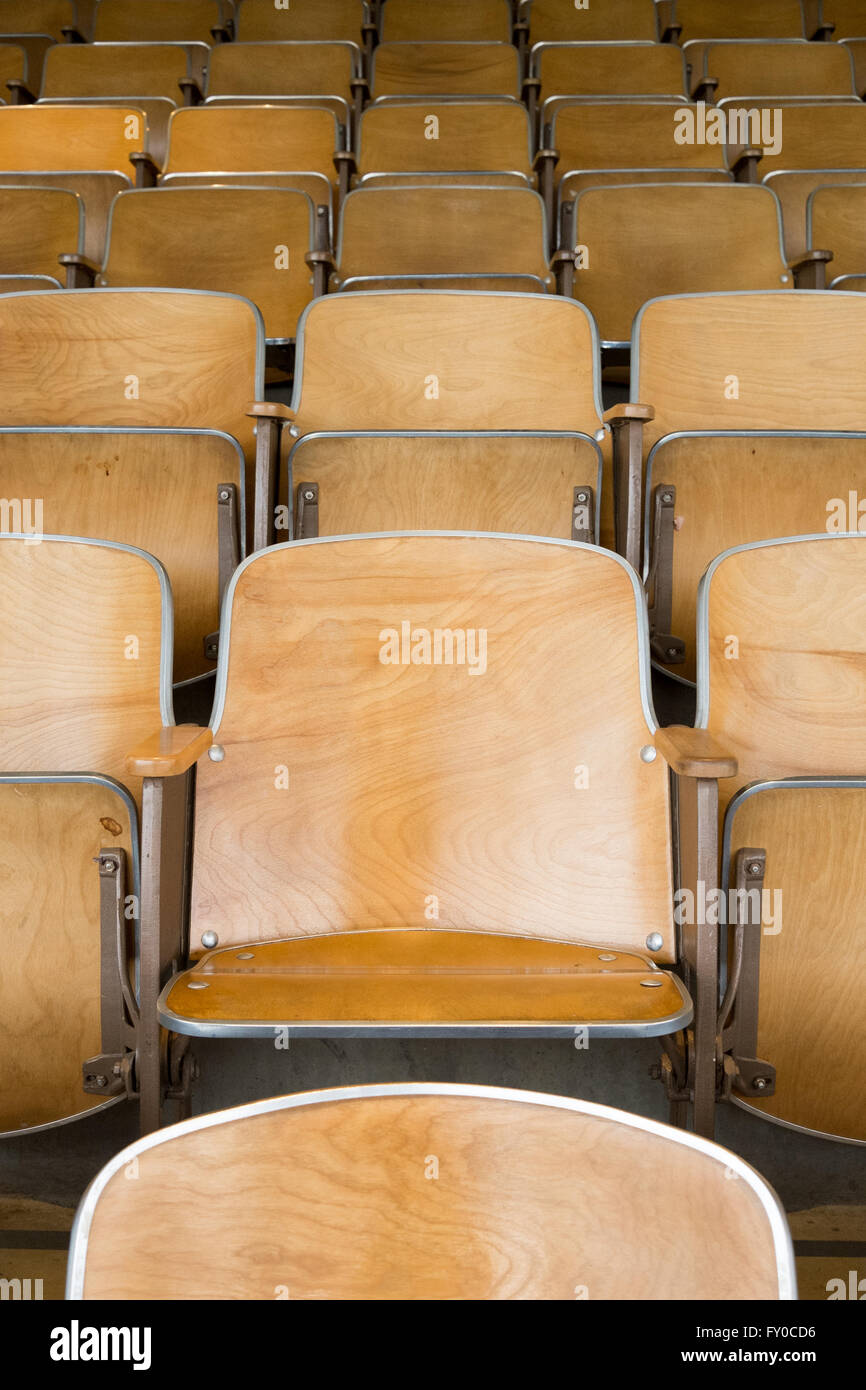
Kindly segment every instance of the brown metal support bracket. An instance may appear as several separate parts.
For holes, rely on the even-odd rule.
[[[319,520],[318,516],[319,498],[319,485],[314,482],[303,482],[298,484],[296,492],[295,523],[295,539],[305,539],[314,538],[319,535]]]
[[[682,947],[687,973],[687,982],[695,1007],[694,1019],[687,1033],[688,1085],[693,1105],[694,1131],[710,1139],[714,1136],[715,1108],[718,1089],[717,1067],[720,1050],[717,1037],[718,989],[718,926],[709,921],[705,910],[699,914],[698,907],[718,885],[718,783],[713,778],[679,777],[678,782],[680,885],[691,890],[695,920],[683,925]]]
[[[240,563],[240,549],[238,491],[236,484],[224,483],[217,487],[218,529],[218,610],[221,614],[224,595],[232,576]],[[204,637],[204,654],[207,660],[218,660],[219,630]]]
[[[616,405],[605,413],[604,420],[612,430],[614,497],[615,541],[617,552],[625,557],[635,570],[640,573],[641,549],[642,479],[643,457],[643,424],[654,418],[654,408],[636,403]]]
[[[768,1097],[775,1093],[776,1071],[771,1064],[757,1058],[758,1018],[761,940],[761,913],[741,915],[740,904],[749,903],[745,893],[757,892],[760,904],[766,869],[766,850],[758,848],[740,848],[735,857],[734,881],[737,910],[727,988],[719,1013],[719,1029],[725,1049],[734,1065],[726,1069],[726,1084],[739,1094],[751,1097]],[[732,1027],[725,1030],[733,1011]]]
[[[126,853],[120,849],[102,850],[94,861],[98,866],[100,889],[100,1012],[102,1053],[82,1063],[82,1082],[84,1093],[104,1096],[135,1095],[134,1065],[139,1013],[129,982],[129,953],[127,947],[128,922],[125,915],[127,876]]]
[[[673,593],[673,553],[674,549],[676,489],[672,485],[660,484],[653,489],[652,504],[652,542],[650,566],[648,576],[648,613],[650,629],[651,652],[654,659],[664,665],[682,663],[685,658],[685,641],[670,634]]]
[[[595,496],[594,489],[588,486],[578,486],[574,488],[572,514],[572,540],[589,544],[595,544]]]

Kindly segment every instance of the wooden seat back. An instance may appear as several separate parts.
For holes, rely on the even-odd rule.
[[[703,74],[717,80],[716,97],[721,98],[753,95],[757,97],[782,96],[854,96],[852,61],[845,48],[833,43],[807,43],[794,40],[742,41],[732,40],[708,44],[704,51]]]
[[[98,1177],[77,1217],[67,1291],[70,1299],[209,1298],[273,1299],[289,1288],[293,1297],[343,1300],[792,1298],[796,1296],[792,1249],[780,1203],[756,1172],[728,1151],[675,1129],[622,1112],[560,1097],[469,1086],[407,1084],[307,1093],[206,1116],[158,1133],[116,1157]],[[666,1205],[645,1201],[646,1171],[664,1171],[679,1199]],[[135,1156],[137,1181],[126,1181],[123,1166]]]
[[[95,18],[94,41],[98,43],[111,42],[199,42],[211,45],[214,41],[211,30],[225,23],[232,13],[217,0],[99,0]]]
[[[657,961],[673,960],[669,788],[663,759],[644,760],[654,727],[647,699],[647,663],[637,579],[620,558],[594,547],[506,536],[420,533],[291,543],[260,552],[237,571],[228,594],[212,727],[222,757],[198,765],[190,948],[396,926],[493,932],[647,950],[647,935],[660,933]],[[584,652],[604,632],[604,680]]]
[[[531,132],[527,109],[515,101],[447,102],[433,100],[422,102],[392,102],[368,107],[361,116],[358,151],[358,171],[361,176],[380,173],[441,173],[500,170],[530,178],[532,167]]]
[[[590,4],[578,10],[572,0],[532,0],[520,6],[520,18],[528,20],[531,44],[553,41],[600,41],[631,40],[654,41],[658,38],[655,8],[648,0],[605,0],[604,4]]]
[[[375,49],[373,59],[372,96],[471,95],[504,95],[520,97],[519,56],[514,46],[504,42],[460,42],[402,41],[382,43]]]
[[[360,43],[362,27],[365,21],[366,6],[359,0],[295,0],[286,8],[277,8],[271,0],[241,0],[236,25],[236,39],[241,42],[309,41],[340,40]]]
[[[511,40],[511,12],[508,0],[473,0],[471,5],[464,4],[464,0],[438,0],[434,7],[425,0],[392,0],[387,0],[387,5],[383,6],[380,24],[382,42],[407,41],[499,41],[508,44]]]
[[[63,274],[58,258],[62,253],[73,254],[83,251],[84,231],[84,208],[81,200],[76,194],[59,189],[26,186],[0,188],[0,275],[43,275],[57,278]]]

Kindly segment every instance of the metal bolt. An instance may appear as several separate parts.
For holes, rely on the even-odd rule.
[[[646,948],[652,952],[655,952],[661,949],[663,944],[663,938],[660,933],[656,932],[650,934],[646,939]]]
[[[612,961],[617,958],[615,954],[609,953],[602,953],[604,954],[599,954],[598,959],[604,961]]]
[[[663,979],[656,979],[645,979],[640,981],[641,986],[651,988],[661,987],[663,983]]]
[[[663,503],[668,504],[672,502],[673,498],[671,492],[662,493],[661,500]]]
[[[225,756],[225,750],[221,745],[213,744],[208,750],[208,757],[213,761],[218,762],[223,760]]]
[[[112,859],[105,859],[103,862],[103,868],[104,872],[110,874],[116,872],[118,866],[116,861]]]
[[[657,751],[652,745],[645,745],[640,750],[640,759],[645,763],[652,763],[657,758]]]
[[[219,493],[219,500],[224,501],[228,501],[230,496],[230,492],[226,489],[222,489]]]
[[[753,1079],[753,1089],[761,1091],[767,1088],[770,1083],[769,1078],[760,1076]]]
[[[244,951],[237,954],[236,958],[242,960],[253,959],[255,954],[251,951]]]
[[[578,492],[576,495],[577,502],[582,503],[586,502],[587,498],[585,492]]]
[[[116,1062],[113,1067],[113,1074],[116,1076],[120,1076],[122,1072],[122,1062]]]
[[[188,988],[195,990],[199,990],[209,988],[208,983],[204,982],[198,982],[194,981],[192,982],[188,982]]]
[[[201,939],[201,942],[204,947],[209,949],[217,946],[219,938],[217,933],[211,930],[203,932]]]
[[[677,648],[673,647],[667,649],[667,655],[671,660],[675,658],[678,654]]]
[[[304,500],[308,502],[312,502],[315,497],[315,493],[311,490],[307,490],[304,494]]]
[[[761,871],[761,865],[759,861],[751,861],[748,867],[748,872],[752,875],[759,875]]]

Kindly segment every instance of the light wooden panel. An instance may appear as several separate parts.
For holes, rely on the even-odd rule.
[[[111,171],[130,177],[133,172],[129,154],[145,149],[147,132],[144,114],[132,104],[125,108],[73,105],[36,105],[0,108],[0,169],[7,171]]]
[[[763,39],[772,38],[806,38],[800,0],[750,0],[747,5],[731,4],[729,0],[676,0],[675,9],[676,23],[681,26],[680,43],[691,45],[687,50],[687,59],[693,66],[693,73],[702,71],[705,44],[697,42],[704,39],[743,38]]]
[[[492,1097],[410,1095],[339,1100],[232,1121],[198,1132],[185,1132],[139,1155],[137,1182],[114,1175],[100,1198],[90,1235],[84,1297],[230,1299],[617,1299],[774,1298],[778,1293],[770,1226],[756,1195],[744,1181],[727,1181],[724,1151],[711,1158],[674,1140],[622,1125],[614,1111],[604,1118]],[[679,1201],[662,1204],[646,1200],[647,1172],[664,1172]]]
[[[325,429],[415,428],[420,429],[520,429],[577,430],[593,434],[600,428],[593,388],[594,364],[590,321],[575,305],[554,297],[404,293],[329,296],[314,303],[305,320],[301,377],[296,404],[301,432]]]
[[[522,8],[530,23],[530,40],[533,44],[544,41],[597,41],[630,40],[654,41],[657,35],[654,7],[646,0],[605,0],[604,5],[592,4],[579,11],[570,0],[533,0]]]
[[[781,257],[778,205],[765,188],[721,183],[704,185],[611,187],[583,192],[576,206],[576,245],[580,246],[585,264],[575,271],[574,294],[594,315],[603,341],[629,341],[634,317],[645,301],[660,295],[707,291],[791,288],[794,282]]]
[[[239,42],[260,41],[285,41],[346,40],[361,44],[364,9],[361,0],[294,0],[288,9],[277,9],[271,0],[242,0],[238,13],[236,37]]]
[[[777,1067],[776,1095],[764,1100],[748,1101],[758,1112],[833,1135],[866,1141],[866,1093],[857,1080],[866,1048],[866,894],[862,867],[866,860],[866,791],[857,789],[811,790],[764,791],[743,803],[734,820],[734,847],[763,847],[768,851],[764,889],[781,895],[781,912],[769,933],[762,933],[757,1055]],[[852,762],[851,771],[861,771],[862,763]]]
[[[221,23],[221,7],[218,0],[100,0],[96,13],[94,36],[94,42],[166,42],[171,41],[213,43],[211,29]]]
[[[176,977],[165,1007],[177,1017],[207,1025],[241,1019],[281,1027],[293,1023],[355,1023],[405,1026],[438,1025],[446,1034],[450,1025],[563,1025],[572,1029],[587,1023],[660,1025],[682,1014],[683,1002],[678,984],[667,973],[649,969],[645,958],[573,944],[468,931],[396,930],[360,931],[259,945],[252,949],[208,952],[194,968]]]
[[[797,775],[859,775],[866,760],[866,538],[825,538],[780,544],[731,555],[716,569],[710,586],[709,623],[711,699],[708,725],[739,760],[738,777],[722,784],[724,801],[738,787],[752,780]],[[738,640],[738,659],[725,659],[726,641],[732,635]]]
[[[857,365],[866,352],[866,303],[859,296],[827,295],[794,291],[782,293],[683,297],[656,301],[645,309],[640,323],[638,399],[655,407],[655,419],[644,428],[646,446],[673,430],[708,429],[823,429],[860,430],[866,428],[866,389]]]
[[[383,6],[380,23],[382,41],[500,41],[506,43],[511,41],[511,12],[507,0],[475,0],[468,6],[464,0],[438,0],[434,7],[425,0],[393,0],[393,7],[389,9],[392,0],[387,0],[387,5]]]
[[[806,226],[806,210],[809,198],[817,189],[834,184],[846,185],[866,181],[866,143],[859,154],[859,166],[836,170],[817,169],[805,172],[780,172],[770,175],[766,181],[768,186],[775,192],[782,206],[786,257],[792,262],[804,255],[808,249]],[[833,262],[828,265],[828,283],[834,272]]]
[[[333,114],[324,107],[227,107],[208,105],[178,110],[171,119],[166,172],[173,173],[308,170],[325,173],[332,182],[336,178],[333,157],[337,144],[336,122]]]
[[[4,887],[0,909],[0,1004],[4,1041],[0,1054],[0,1132],[39,1125],[82,1114],[104,1102],[104,1097],[84,1093],[81,1082],[81,1063],[101,1052],[100,993],[99,874],[93,859],[102,849],[123,847],[131,864],[131,835],[128,809],[117,793],[105,787],[83,784],[0,784],[0,874]],[[4,747],[4,767],[10,760]]]
[[[832,169],[849,171],[842,181],[852,182],[851,169],[866,169],[866,110],[861,104],[829,104],[785,105],[782,109],[782,140],[780,150],[774,154],[765,151],[758,166],[759,177],[768,181],[782,202],[787,254],[790,260],[798,257],[805,248],[805,211],[808,194],[823,183],[837,181],[814,171]],[[807,175],[795,171],[810,171]]]
[[[866,169],[861,183],[816,189],[811,201],[811,245],[816,248],[830,249],[833,253],[833,261],[826,266],[828,283],[838,276],[866,274],[866,232],[863,227],[866,216]]]
[[[99,283],[117,287],[142,286],[179,287],[239,294],[255,303],[263,315],[267,337],[294,339],[298,318],[313,296],[312,273],[304,258],[314,245],[314,208],[305,194],[288,189],[220,188],[171,188],[131,192],[115,201],[112,211],[106,260]]]
[[[597,456],[590,443],[566,437],[523,436],[486,438],[482,436],[440,437],[430,435],[377,437],[350,435],[334,438],[312,437],[300,444],[293,456],[295,490],[303,481],[316,481],[319,487],[318,520],[320,536],[413,529],[487,531],[571,538],[574,487],[596,486]]]
[[[217,487],[222,483],[238,483],[239,458],[230,440],[209,435],[146,433],[86,433],[0,434],[0,493],[6,497],[37,497],[42,499],[44,532],[114,540],[138,547],[156,556],[166,566],[172,586],[175,610],[175,680],[184,680],[214,669],[203,653],[203,638],[219,627]]]
[[[0,173],[0,192],[7,187],[31,186],[35,189],[58,189],[77,195],[83,204],[85,213],[85,233],[83,253],[97,264],[101,263],[104,251],[106,231],[111,204],[115,196],[131,187],[132,178],[119,174],[15,172],[11,173]],[[55,273],[62,282],[64,277],[58,265]]]
[[[76,253],[79,249],[81,203],[72,192],[34,187],[27,188],[0,188],[0,275],[30,274],[50,276],[64,281],[65,275],[57,259],[62,253]]]
[[[74,26],[76,18],[76,7],[72,0],[0,0],[0,34],[48,34],[57,42],[63,42],[62,30],[64,26]]]
[[[850,51],[854,63],[855,75],[855,89],[858,95],[862,96],[866,90],[866,39],[848,39],[844,46]]]
[[[764,438],[748,436],[674,439],[660,447],[653,461],[653,487],[665,483],[676,486],[676,528],[674,540],[672,631],[687,642],[686,663],[670,669],[689,680],[695,679],[695,623],[697,588],[702,574],[714,557],[732,546],[770,538],[823,532],[832,518],[828,506],[834,499],[843,504],[846,518],[840,529],[848,530],[849,491],[866,499],[866,439]]]
[[[529,122],[526,108],[515,102],[431,102],[386,105],[368,107],[362,116],[359,139],[358,168],[360,174],[382,171],[447,172],[465,170],[503,170],[530,173],[531,166]],[[431,116],[438,120],[438,138],[431,138],[426,132],[435,129],[429,123]]]
[[[353,50],[343,42],[309,42],[300,47],[277,43],[221,44],[216,46],[210,56],[207,90],[208,97],[220,95],[239,96],[334,94],[352,100]]]
[[[203,760],[198,771],[192,931],[216,930],[221,944],[387,926],[427,927],[434,894],[441,926],[644,948],[649,930],[662,932],[665,944],[655,959],[672,958],[667,775],[661,761],[642,762],[639,749],[650,740],[639,701],[635,596],[625,569],[605,552],[512,539],[421,536],[283,547],[263,553],[243,571],[233,595],[226,704],[214,739],[226,750],[222,762]],[[380,660],[390,630],[417,629],[486,631],[486,670],[471,677],[468,664],[391,665]],[[582,655],[604,630],[604,680]]]
[[[163,97],[182,105],[183,97],[179,81],[187,76],[188,61],[185,49],[178,45],[150,43],[122,44],[60,44],[51,49],[46,57],[41,97],[88,97]]]
[[[687,168],[677,169],[672,168],[618,171],[591,170],[583,174],[563,176],[559,189],[560,203],[574,198],[584,191],[601,186],[622,185],[625,177],[629,185],[663,182],[668,188],[678,183],[694,183],[697,179],[702,183],[715,183],[729,185],[734,181],[728,171],[721,168],[714,169],[705,167],[696,169]]]
[[[864,31],[864,17],[861,0],[823,0],[822,15],[824,21],[835,24],[835,31],[832,37],[836,41],[851,36],[861,36]]]
[[[696,144],[678,144],[674,138],[678,127],[674,114],[682,107],[674,102],[582,102],[571,105],[565,103],[556,110],[552,141],[560,153],[556,174],[560,179],[571,170],[662,169],[674,171],[712,170],[727,175],[723,147]]]
[[[546,256],[544,207],[532,189],[452,187],[439,186],[380,190],[367,187],[352,193],[344,203],[341,218],[337,272],[341,281],[356,276],[459,274],[488,274],[535,275],[551,290],[556,286]]]
[[[155,569],[144,557],[104,546],[45,539],[35,542],[0,536],[2,639],[0,646],[0,717],[4,770],[19,772],[93,771],[125,781],[124,758],[130,748],[160,725],[160,654],[163,637],[160,583]]]
[[[852,64],[846,50],[835,43],[755,42],[733,42],[706,45],[704,61],[705,74],[717,79],[716,97],[720,99],[745,95],[760,97],[778,96],[854,96]]]
[[[388,95],[420,95],[455,94],[520,96],[518,51],[508,43],[459,42],[449,41],[443,43],[427,42],[382,43],[375,49],[372,97]]]
[[[536,62],[542,85],[542,98],[560,95],[604,96],[611,95],[677,95],[686,93],[686,81],[682,53],[675,45],[668,44],[622,43],[589,47],[576,43],[542,49],[537,55]],[[591,11],[583,11],[574,15],[575,24],[584,24]]]
[[[102,425],[220,429],[238,438],[251,466],[254,455],[252,424],[244,414],[255,397],[256,320],[250,306],[237,298],[176,292],[81,290],[72,295],[62,293],[0,299],[0,423],[7,425]],[[45,392],[45,379],[51,379],[51,392]]]
[[[27,65],[26,76],[29,90],[36,94],[39,90],[41,83],[44,59],[46,54],[56,42],[51,36],[43,34],[15,33],[6,36],[9,42],[21,47],[26,55]]]

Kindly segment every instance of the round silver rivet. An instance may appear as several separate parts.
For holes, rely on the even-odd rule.
[[[761,866],[759,862],[753,861],[749,866],[749,873],[753,875],[758,875],[761,871]]]
[[[672,495],[669,493],[663,493],[661,500],[666,504],[671,503],[672,499]]]
[[[116,873],[118,866],[116,861],[111,859],[106,859],[103,864],[104,871],[107,873]]]
[[[223,760],[225,756],[225,750],[221,745],[213,744],[208,750],[208,757],[213,761],[218,762]]]
[[[651,763],[656,760],[657,750],[651,745],[645,745],[640,750],[640,758],[645,763]]]
[[[598,959],[604,961],[613,961],[617,958],[615,954],[608,953],[598,954]]]
[[[646,945],[647,949],[653,952],[660,950],[663,944],[663,936],[659,933],[655,932],[650,934],[646,939]]]
[[[640,981],[641,986],[650,988],[659,987],[663,984],[663,979],[645,979]]]
[[[762,1090],[767,1088],[769,1084],[769,1078],[759,1076],[754,1079],[753,1084],[753,1088],[757,1090]]]
[[[206,948],[212,948],[217,946],[219,941],[218,934],[212,930],[208,930],[203,933],[201,939],[202,945]]]
[[[586,494],[583,492],[578,492],[576,495],[576,501],[583,504],[586,500]]]
[[[193,981],[188,983],[188,988],[195,990],[205,989],[209,987],[208,983],[204,982],[197,982]]]
[[[307,490],[304,494],[304,500],[311,503],[314,499],[315,495],[313,491]]]
[[[228,491],[224,489],[220,491],[219,496],[220,500],[224,501],[228,500],[230,495]]]
[[[241,960],[254,959],[254,953],[250,951],[244,951],[237,954],[236,958]]]

